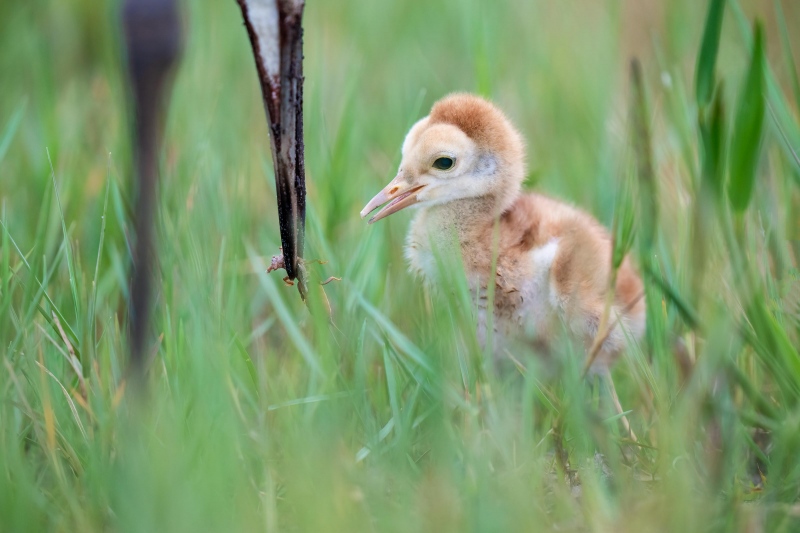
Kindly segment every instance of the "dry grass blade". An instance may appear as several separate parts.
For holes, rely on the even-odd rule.
[[[82,365],[76,356],[75,352],[56,314],[52,313],[53,320],[57,327],[60,336],[66,346],[69,355],[68,360],[75,373],[80,385],[81,395],[85,400],[87,397],[87,389],[82,369]]]
[[[39,361],[34,362],[48,375],[56,382],[62,391],[75,421],[84,439],[88,440],[88,436],[84,427],[72,398],[67,390],[57,377]]]

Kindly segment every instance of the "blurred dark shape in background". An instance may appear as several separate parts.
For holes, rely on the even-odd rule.
[[[133,276],[130,301],[130,327],[131,361],[134,372],[140,373],[143,368],[151,310],[153,269],[156,258],[154,251],[154,221],[158,176],[158,159],[163,131],[165,100],[168,96],[173,70],[178,61],[181,45],[181,28],[177,0],[126,0],[123,9],[122,19],[126,45],[133,114],[134,172],[136,177],[137,193],[134,215],[135,247],[133,254]]]

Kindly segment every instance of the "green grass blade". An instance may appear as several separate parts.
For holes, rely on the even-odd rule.
[[[88,325],[88,330],[91,336],[89,340],[91,352],[90,353],[94,354],[94,346],[97,341],[96,336],[96,317],[97,295],[97,286],[105,239],[107,215],[110,187],[111,189],[111,175],[110,171],[111,165],[111,153],[108,157],[107,176],[106,189],[101,220],[101,225],[97,255],[92,283],[92,287],[89,305],[89,311],[87,315]]]
[[[706,190],[712,191],[716,201],[722,197],[724,186],[724,153],[726,136],[725,111],[723,100],[724,90],[721,82],[716,91],[710,107],[707,113],[701,112],[699,128],[702,152],[701,151],[702,178],[706,186]]]
[[[26,104],[24,101],[17,109],[8,121],[3,133],[0,137],[0,161],[1,163],[15,135],[19,125],[20,124],[26,108]]]
[[[715,85],[715,71],[725,5],[725,0],[711,0],[709,4],[701,46],[696,67],[695,89],[697,102],[700,106],[704,106],[711,102]]]
[[[612,266],[615,271],[619,268],[630,250],[634,241],[636,231],[635,230],[636,217],[631,190],[627,179],[620,187],[617,197],[612,228],[613,242],[612,259]]]
[[[14,273],[10,264],[10,242],[8,233],[4,231],[0,238],[0,337],[5,333],[8,322],[7,317],[11,304],[11,284]],[[6,214],[5,201],[0,207],[0,219],[3,223],[4,229],[6,224]]]
[[[795,61],[793,56],[790,37],[786,24],[784,12],[780,0],[774,0],[776,19],[778,26],[785,60],[786,68],[789,74],[792,90],[794,95],[796,108],[800,113],[800,81]]]
[[[76,321],[81,317],[80,306],[80,300],[78,296],[78,292],[76,270],[74,262],[74,256],[70,242],[68,233],[65,221],[63,208],[61,202],[53,165],[50,155],[49,150],[47,150],[47,156],[50,167],[53,186],[55,196],[59,210],[60,219],[66,250],[66,257],[69,275],[69,283],[72,295]]]
[[[792,175],[799,179],[800,179],[800,155],[795,149],[782,126],[780,121],[771,104],[768,107],[772,120],[776,127],[780,136],[784,143],[785,148],[789,154],[789,160],[795,164],[796,168],[796,172]],[[797,184],[800,184],[799,180]]]
[[[30,264],[11,235],[3,220],[0,220],[0,226],[22,261],[36,283],[38,289],[30,289],[36,292],[26,301],[30,302],[30,310],[36,310],[37,308],[46,321],[52,325],[54,330],[56,329],[49,314],[39,305],[39,301],[42,297],[47,301],[51,308],[56,314],[73,344],[76,354],[80,359],[80,353],[78,343],[78,337],[65,318],[46,291],[46,287],[51,276],[58,264],[57,260],[48,272],[46,273],[42,281],[36,275]],[[12,347],[16,347],[21,339],[19,334],[12,344]],[[26,316],[33,315],[30,311]]]
[[[648,277],[660,290],[664,297],[674,305],[678,311],[680,315],[690,328],[695,329],[700,326],[700,320],[697,313],[686,299],[682,297],[678,291],[666,280],[648,264],[644,269]]]
[[[641,64],[635,59],[631,62],[632,104],[631,115],[633,143],[636,157],[636,164],[639,187],[640,211],[640,252],[643,256],[650,254],[655,243],[658,217],[657,186],[653,161],[652,143],[648,108]]]
[[[779,134],[784,141],[784,147],[790,160],[798,163],[798,153],[800,153],[800,126],[795,119],[788,102],[772,72],[768,68],[766,79],[766,89],[769,109]]]
[[[734,124],[730,151],[728,196],[732,207],[737,211],[746,210],[751,198],[760,157],[765,107],[765,87],[764,74],[765,66],[763,32],[760,22],[755,24],[751,61],[741,94]]]
[[[296,323],[296,319],[285,304],[274,283],[266,274],[266,266],[249,245],[247,251],[250,262],[258,274],[259,282],[267,294],[270,302],[284,328],[302,357],[314,373],[320,377],[324,375],[318,356],[305,337]]]
[[[402,422],[400,403],[400,393],[395,370],[394,365],[389,355],[389,347],[384,344],[383,351],[383,360],[386,379],[386,384],[393,418],[398,432],[398,436],[402,436],[404,429]]]
[[[356,298],[361,306],[378,324],[384,331],[392,342],[397,347],[407,355],[419,366],[427,372],[433,372],[433,369],[428,360],[427,356],[382,313],[365,299],[360,293],[356,293]]]
[[[792,343],[786,331],[758,297],[747,310],[747,316],[754,334],[750,335],[747,329],[743,331],[745,340],[750,344],[765,366],[772,374],[773,379],[780,387],[787,401],[792,404],[786,407],[796,406],[800,399],[800,355]]]

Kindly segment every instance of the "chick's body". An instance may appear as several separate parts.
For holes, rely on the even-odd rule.
[[[588,348],[596,336],[609,285],[611,244],[608,232],[589,215],[564,203],[536,194],[521,195],[499,218],[497,231],[493,217],[464,217],[461,206],[443,205],[420,209],[411,225],[406,246],[406,255],[411,270],[434,285],[438,285],[440,263],[435,256],[453,247],[451,241],[455,237],[473,293],[478,295],[479,322],[481,341],[485,342],[487,287],[491,280],[493,238],[497,249],[494,298],[494,320],[496,351],[501,351],[506,341],[515,336],[530,335],[537,345],[547,347],[564,328]],[[615,297],[611,312],[612,320],[619,315],[622,328],[616,326],[603,345],[596,360],[597,365],[609,365],[625,346],[626,334],[637,340],[644,331],[644,305],[641,299],[642,284],[627,258],[617,274]]]
[[[606,302],[611,273],[611,240],[607,231],[590,215],[572,206],[538,194],[522,194],[519,189],[525,173],[523,140],[505,116],[489,102],[469,94],[451,95],[436,103],[430,114],[412,128],[403,144],[403,160],[397,177],[365,208],[367,212],[387,200],[392,200],[373,220],[416,203],[419,210],[411,225],[405,249],[410,269],[435,286],[438,282],[439,264],[436,254],[460,252],[467,276],[478,299],[480,337],[485,343],[488,283],[495,282],[493,303],[495,351],[501,353],[506,338],[527,335],[540,346],[547,347],[562,330],[589,347],[595,339]],[[627,257],[618,272],[610,316],[616,325],[601,346],[593,368],[606,368],[624,348],[627,338],[638,339],[644,333],[645,315],[641,281]],[[491,271],[495,253],[496,269],[493,277]]]

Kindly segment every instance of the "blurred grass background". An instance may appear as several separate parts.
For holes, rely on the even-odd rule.
[[[798,70],[800,5],[789,1],[726,2],[717,66],[723,151],[734,130],[752,54],[751,20],[763,20],[767,63],[766,114],[752,200],[744,213],[729,208],[724,194],[706,202],[702,127],[714,106],[695,97],[695,71],[708,5],[691,0],[658,1],[309,1],[305,17],[306,146],[309,211],[306,258],[328,261],[311,267],[312,279],[344,278],[325,287],[334,320],[309,314],[295,291],[263,271],[279,242],[268,137],[251,53],[236,2],[185,2],[187,43],[169,107],[158,223],[160,272],[148,402],[138,405],[125,390],[125,333],[132,189],[124,69],[116,2],[35,0],[0,4],[0,423],[0,531],[300,531],[797,531],[800,527],[800,361],[796,353],[800,335],[800,147]],[[635,347],[613,370],[622,402],[641,442],[634,447],[597,408],[596,394],[579,378],[583,352],[564,347],[563,364],[553,371],[518,348],[518,370],[497,376],[477,349],[471,308],[462,287],[430,292],[407,273],[402,255],[408,213],[369,227],[357,216],[364,203],[394,175],[404,134],[435,100],[452,90],[470,90],[491,97],[507,111],[529,140],[529,187],[575,202],[611,226],[634,179],[629,60],[635,54],[642,61],[652,137],[657,213],[638,212],[636,227],[655,215],[656,238],[650,249],[636,248],[652,273],[647,278],[651,322],[647,346]],[[582,483],[579,496],[565,484],[552,429],[557,421]],[[673,335],[684,338],[694,369],[683,378],[668,346]]]

